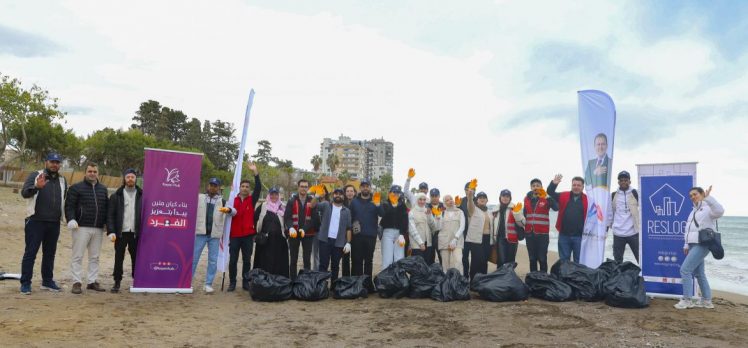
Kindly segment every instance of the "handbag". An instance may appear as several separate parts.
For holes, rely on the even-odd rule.
[[[498,239],[496,243],[491,249],[490,256],[489,255],[488,261],[494,264],[496,264],[499,262],[499,258],[498,245],[499,247]]]
[[[721,242],[721,234],[717,231],[710,228],[699,229],[699,230],[698,241],[700,245],[707,246],[713,256],[716,260],[720,260],[724,258],[724,249]],[[693,223],[699,228],[699,224],[695,219],[695,212],[694,214]],[[715,221],[715,226],[718,231],[718,222]]]
[[[267,242],[269,238],[269,233],[267,232],[260,232],[256,234],[255,239],[255,243],[258,245],[265,245]]]

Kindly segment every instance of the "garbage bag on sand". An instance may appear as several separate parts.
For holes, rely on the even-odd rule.
[[[529,291],[527,287],[517,275],[514,270],[516,263],[506,263],[500,267],[497,271],[489,274],[477,274],[471,282],[470,285],[471,290],[478,292],[481,298],[486,300],[495,302],[514,301],[519,301],[526,300],[529,295]]]
[[[270,274],[261,269],[252,269],[246,276],[249,280],[251,298],[255,301],[264,301],[269,302],[289,300],[292,296],[292,281],[286,277],[278,275]]]
[[[365,284],[369,281],[369,275],[364,275],[362,276],[349,276],[336,279],[333,285],[333,298],[338,299],[347,299],[368,298],[368,291]]]
[[[566,260],[559,260],[551,267],[551,274],[557,279],[562,281],[574,289],[575,298],[587,301],[598,301],[604,299],[603,284],[608,277],[607,273],[603,270],[593,269],[581,264]]]
[[[452,268],[448,270],[441,282],[434,287],[430,295],[432,299],[443,302],[457,301],[470,300],[471,296],[469,290],[469,281],[466,277],[462,276],[457,269]]]
[[[332,275],[328,272],[323,272],[307,270],[303,269],[299,271],[297,278],[293,282],[293,296],[297,299],[307,301],[317,301],[329,298],[329,289],[328,280]]]
[[[380,272],[374,279],[375,287],[380,297],[385,298],[395,297],[396,298],[401,298],[407,295],[409,291],[409,280],[405,270],[396,263],[393,263],[385,269]]]
[[[526,275],[525,282],[529,289],[531,296],[549,301],[557,302],[570,301],[575,299],[573,290],[570,286],[550,275],[544,272],[531,272]]]
[[[606,289],[609,293],[606,295],[605,302],[608,306],[626,308],[643,308],[649,306],[650,300],[646,293],[644,285],[644,279],[638,275],[638,272],[628,271],[617,275],[607,281],[605,285]]]
[[[411,298],[429,298],[434,288],[441,282],[445,275],[440,264],[434,262],[429,268],[429,272],[424,275],[410,275],[410,290],[408,296]]]

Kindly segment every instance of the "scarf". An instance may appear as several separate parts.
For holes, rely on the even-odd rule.
[[[282,220],[284,213],[284,208],[281,200],[279,198],[277,202],[272,202],[269,196],[269,194],[266,198],[266,202],[267,210],[268,212],[272,212],[279,216]]]

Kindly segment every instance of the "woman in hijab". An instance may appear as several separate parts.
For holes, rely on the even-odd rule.
[[[289,277],[289,253],[287,241],[287,236],[283,234],[284,228],[283,217],[285,209],[284,205],[279,196],[279,190],[273,186],[269,191],[266,201],[262,204],[261,208],[255,211],[255,219],[256,227],[258,232],[256,250],[254,261],[254,268],[259,268],[270,273]]]

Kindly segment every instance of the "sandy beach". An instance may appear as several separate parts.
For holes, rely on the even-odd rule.
[[[72,294],[70,275],[71,236],[67,229],[62,228],[56,256],[55,278],[65,291],[58,293],[39,290],[41,251],[34,268],[33,293],[27,296],[19,294],[19,283],[13,279],[0,282],[1,313],[0,320],[0,341],[5,347],[68,346],[77,345],[193,347],[231,346],[236,347],[281,346],[470,346],[535,347],[539,346],[584,347],[660,347],[745,346],[748,339],[748,297],[722,292],[715,293],[715,310],[695,309],[678,311],[673,308],[674,300],[654,299],[647,309],[619,309],[610,307],[601,302],[591,303],[580,302],[554,303],[533,299],[525,302],[493,303],[474,298],[465,302],[442,303],[431,300],[382,299],[375,295],[363,300],[329,300],[311,303],[292,300],[281,303],[260,303],[251,301],[247,292],[204,294],[201,285],[204,278],[206,253],[202,258],[196,277],[194,294],[182,295],[165,294],[97,293]],[[23,199],[10,188],[1,187],[0,195],[0,271],[19,274],[24,245],[23,218]],[[105,240],[101,253],[99,282],[108,290],[112,285],[113,245]],[[518,272],[523,277],[527,270],[527,258],[524,246],[520,246]],[[126,257],[124,288],[130,287],[129,261]],[[220,289],[220,273],[214,285]],[[375,270],[379,269],[378,251]]]

